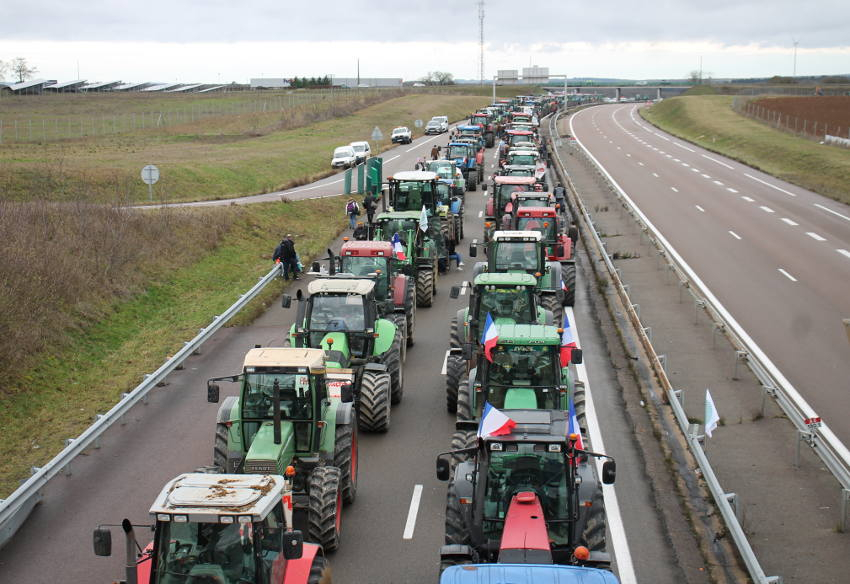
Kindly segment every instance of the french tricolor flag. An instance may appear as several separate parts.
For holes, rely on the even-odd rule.
[[[561,366],[564,367],[568,366],[571,361],[571,357],[572,349],[577,348],[570,326],[568,316],[564,314],[563,330],[561,340],[560,356]]]
[[[510,418],[503,412],[492,406],[489,402],[485,402],[482,418],[479,425],[478,432],[478,437],[497,436],[510,434],[512,430],[516,425],[516,422]]]
[[[393,236],[391,240],[393,247],[393,251],[397,259],[404,261],[407,258],[399,235],[397,231]]]
[[[488,311],[481,340],[481,343],[484,348],[484,355],[486,359],[492,363],[493,361],[492,352],[498,341],[498,331],[490,313]]]
[[[583,444],[581,436],[581,431],[578,422],[574,402],[572,396],[569,397],[569,413],[568,436],[575,433],[578,437],[575,446],[578,449],[583,450]]]

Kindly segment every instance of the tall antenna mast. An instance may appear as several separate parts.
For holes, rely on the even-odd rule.
[[[480,62],[479,64],[480,82],[483,86],[484,80],[484,19],[485,15],[484,6],[484,0],[478,0],[479,33]]]

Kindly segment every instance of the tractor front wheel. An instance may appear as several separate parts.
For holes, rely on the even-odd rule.
[[[554,319],[558,326],[561,326],[563,322],[563,307],[555,294],[547,294],[541,297],[541,305],[547,310],[551,311]]]
[[[391,397],[391,383],[389,374],[367,371],[362,374],[358,400],[359,425],[367,432],[385,432],[389,429],[390,423]]]
[[[600,487],[594,494],[591,500],[591,505],[584,508],[587,514],[585,520],[584,528],[582,532],[582,539],[585,545],[591,552],[596,551],[605,551],[606,547],[606,525],[605,512],[602,491]]]
[[[446,367],[446,399],[447,411],[450,413],[457,413],[458,390],[461,378],[465,372],[464,361],[459,355],[450,354],[447,358]]]
[[[307,581],[307,584],[324,584],[325,582],[329,582],[330,570],[327,560],[324,556],[317,554],[313,559]]]
[[[562,276],[566,289],[564,295],[563,306],[574,306],[575,298],[576,274],[576,264],[568,264],[563,266],[562,271]]]
[[[467,379],[460,382],[458,387],[456,407],[457,416],[457,420],[472,420],[472,415],[470,395]]]
[[[416,294],[417,306],[422,307],[429,307],[432,305],[434,292],[434,273],[430,270],[419,270],[416,275]]]
[[[391,347],[383,357],[383,361],[386,366],[391,379],[391,404],[397,404],[402,401],[404,380],[403,374],[402,357],[403,346],[402,329],[397,328],[393,343]]]
[[[452,434],[451,446],[452,450],[461,450],[475,446],[477,441],[477,431],[457,431]],[[451,459],[451,467],[455,468],[457,464],[465,460],[467,456],[452,454]]]
[[[308,532],[310,540],[323,546],[326,552],[335,551],[339,546],[341,529],[341,515],[342,495],[340,489],[340,469],[334,466],[319,466],[314,469],[310,476],[309,483],[309,504],[308,515],[309,527]]]
[[[221,472],[226,473],[230,471],[234,471],[237,469],[228,469],[227,463],[228,441],[229,429],[225,423],[217,423],[215,433],[213,457],[213,466],[221,468]]]
[[[358,457],[357,426],[355,419],[349,424],[336,424],[334,459],[334,466],[340,469],[340,486],[342,493],[342,499],[345,504],[350,504],[354,502],[357,489]]]
[[[445,521],[445,545],[451,545],[455,544],[464,545],[468,545],[470,541],[470,535],[464,523],[463,514],[459,500],[453,482],[448,485]]]
[[[413,281],[408,280],[408,291],[405,303],[405,314],[407,321],[407,336],[406,343],[409,348],[414,345],[415,320],[416,314],[416,293],[415,286]]]

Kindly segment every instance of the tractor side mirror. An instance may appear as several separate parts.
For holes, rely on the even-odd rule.
[[[453,285],[450,290],[450,294],[449,295],[451,299],[456,299],[459,297],[460,293],[460,286],[457,285]]]
[[[292,299],[290,295],[285,293],[282,297],[281,302],[281,307],[286,309],[290,308]]]
[[[436,460],[436,471],[437,479],[441,481],[448,481],[450,474],[450,465],[448,460],[439,456]]]
[[[614,460],[608,460],[603,463],[602,472],[602,480],[603,484],[612,484],[615,482],[616,472],[616,464]]]
[[[296,299],[297,301],[301,301],[303,298],[303,293],[301,289],[298,289],[296,293]]]
[[[581,349],[575,348],[571,350],[571,363],[576,364],[581,364],[583,361],[583,354]]]
[[[210,403],[218,403],[220,398],[220,389],[218,384],[208,384],[207,391],[207,401]]]
[[[469,256],[472,257],[477,257],[477,248],[474,244],[470,244],[469,251]]]
[[[351,382],[347,382],[342,384],[340,389],[341,393],[341,399],[340,397],[342,403],[349,403],[353,402],[354,396],[354,392],[353,385]]]
[[[112,546],[111,533],[110,529],[105,527],[97,527],[93,533],[93,546],[95,555],[106,557],[111,556],[111,550]]]
[[[465,360],[471,360],[473,355],[473,348],[471,343],[464,343],[462,347],[462,358]]]
[[[318,261],[314,261],[311,266],[311,270],[316,273],[320,272],[320,264]]]
[[[301,558],[303,554],[303,545],[304,541],[302,532],[298,530],[283,531],[282,544],[284,558],[288,560],[293,560]]]

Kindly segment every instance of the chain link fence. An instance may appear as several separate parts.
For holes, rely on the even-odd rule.
[[[764,102],[756,101],[749,97],[737,96],[733,100],[732,109],[740,114],[763,122],[777,129],[815,140],[821,141],[830,138],[850,138],[850,126],[825,123],[796,116],[765,106]]]

